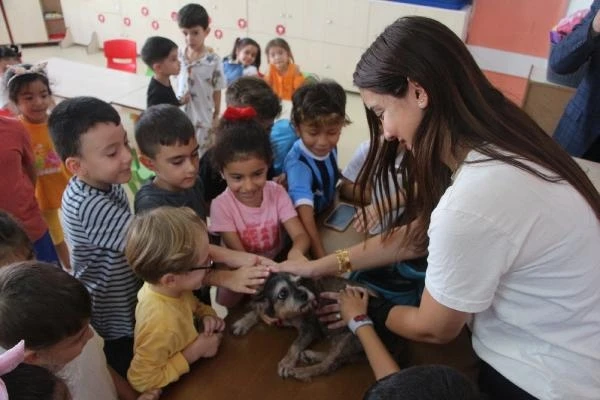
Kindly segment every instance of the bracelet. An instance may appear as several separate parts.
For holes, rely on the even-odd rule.
[[[373,325],[373,321],[366,315],[365,314],[361,314],[356,316],[348,322],[348,327],[352,333],[356,335],[356,333],[357,329],[363,326],[368,325]]]
[[[352,265],[350,261],[348,249],[344,249],[342,250],[336,250],[335,254],[338,262],[338,272],[340,275],[348,272],[352,271]]]

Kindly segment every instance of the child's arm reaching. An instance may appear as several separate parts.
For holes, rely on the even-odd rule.
[[[321,240],[318,229],[315,219],[313,207],[308,205],[301,205],[297,207],[297,211],[300,219],[310,239],[311,251],[312,256],[316,259],[324,257],[326,253]]]
[[[305,254],[309,251],[311,242],[309,237],[302,223],[298,217],[294,217],[287,220],[283,223],[284,227],[292,241],[292,246],[288,253],[287,258],[290,259],[306,259]]]
[[[234,250],[240,251],[241,252],[245,252],[245,249],[241,240],[237,232],[219,232],[220,235],[227,248]]]

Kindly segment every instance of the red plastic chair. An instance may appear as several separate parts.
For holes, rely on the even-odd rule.
[[[112,40],[108,40],[104,42],[104,54],[107,60],[107,67],[113,69],[134,73],[137,71],[137,53],[136,42],[128,39],[116,39]]]

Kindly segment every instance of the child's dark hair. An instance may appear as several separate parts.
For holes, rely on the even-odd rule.
[[[365,394],[363,400],[478,400],[483,398],[476,387],[468,378],[458,371],[450,367],[441,365],[423,365],[408,368],[387,376],[374,383]]]
[[[296,90],[292,97],[292,104],[291,120],[296,127],[303,123],[307,123],[321,125],[335,123],[342,123],[345,125],[352,123],[346,115],[346,94],[343,88],[336,82],[332,80],[323,80],[305,84]]]
[[[11,59],[20,60],[23,54],[19,51],[18,46],[14,45],[9,45],[7,46],[0,46],[0,59]]]
[[[192,123],[185,113],[176,106],[168,104],[161,104],[152,106],[145,110],[141,115],[135,126],[135,139],[140,152],[151,158],[155,157],[158,151],[159,146],[171,146],[177,144],[187,145],[191,139],[195,137],[195,131]]]
[[[4,211],[0,210],[0,267],[10,262],[33,259],[34,255],[34,249],[31,241],[19,223],[11,215]]]
[[[50,371],[40,366],[25,363],[21,363],[13,370],[1,376],[0,379],[4,382],[9,398],[17,400],[54,400],[56,392],[59,386],[63,386],[63,390],[68,390],[63,382]]]
[[[270,166],[273,159],[273,152],[270,141],[269,135],[261,124],[255,119],[231,120],[221,118],[220,122],[216,130],[216,142],[213,148],[212,155],[212,162],[215,169],[219,171],[223,170],[225,166],[231,162],[246,160],[255,157],[264,161]]]
[[[88,322],[91,315],[91,300],[88,292],[81,282],[55,265],[37,261],[24,261],[0,268],[0,336],[0,347],[11,348],[21,340],[25,340],[27,349],[40,350],[54,345],[66,338],[70,337],[81,331]]]
[[[268,120],[275,119],[281,112],[281,102],[279,98],[273,91],[271,87],[260,77],[241,77],[233,82],[226,90],[226,102],[228,106],[239,107],[244,107],[249,106],[255,109],[257,116],[260,120]]]
[[[267,44],[265,48],[265,54],[267,55],[267,59],[268,59],[269,51],[271,48],[278,47],[283,48],[288,54],[291,62],[295,62],[294,59],[293,54],[289,45],[287,41],[282,38],[277,38],[270,40]]]
[[[45,72],[41,70],[37,71],[37,66],[30,64],[21,64],[13,66],[7,70],[3,78],[5,86],[8,88],[8,96],[11,101],[16,104],[17,102],[18,95],[23,89],[23,88],[31,83],[39,80],[48,88],[48,96],[52,94],[48,78]],[[23,73],[17,73],[18,68],[28,71]]]
[[[80,139],[82,135],[99,123],[112,123],[116,125],[120,125],[121,121],[119,114],[111,105],[104,101],[93,97],[75,97],[61,102],[54,108],[49,117],[48,122],[49,129],[55,148],[63,162],[68,158],[80,155]]]
[[[253,64],[259,70],[261,63],[261,49],[259,44],[254,40],[248,37],[244,38],[236,38],[230,58],[235,61],[237,60],[237,52],[246,46],[251,45],[257,48],[257,52],[256,57]]]
[[[168,38],[157,36],[152,36],[146,40],[141,50],[141,57],[144,62],[149,68],[153,69],[153,64],[161,62],[168,58],[173,49],[177,49],[178,48],[177,44]]]
[[[207,12],[205,8],[199,4],[191,3],[184,6],[179,10],[178,15],[178,24],[180,28],[185,28],[190,29],[197,26],[201,26],[203,29],[207,29],[209,24],[209,17]]]

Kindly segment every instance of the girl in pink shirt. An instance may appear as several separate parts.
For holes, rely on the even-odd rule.
[[[309,249],[309,239],[285,189],[273,181],[267,181],[267,173],[272,162],[272,150],[268,132],[256,119],[256,112],[251,107],[237,108],[230,107],[225,112],[216,133],[217,140],[213,150],[213,162],[216,169],[221,172],[227,184],[227,189],[212,202],[210,209],[210,230],[221,235],[222,241],[228,248],[253,253],[274,259],[299,259],[305,259],[304,255]],[[220,290],[217,297],[219,303],[226,306],[233,306],[242,296]],[[284,230],[293,243],[287,254],[282,253],[286,242]]]

